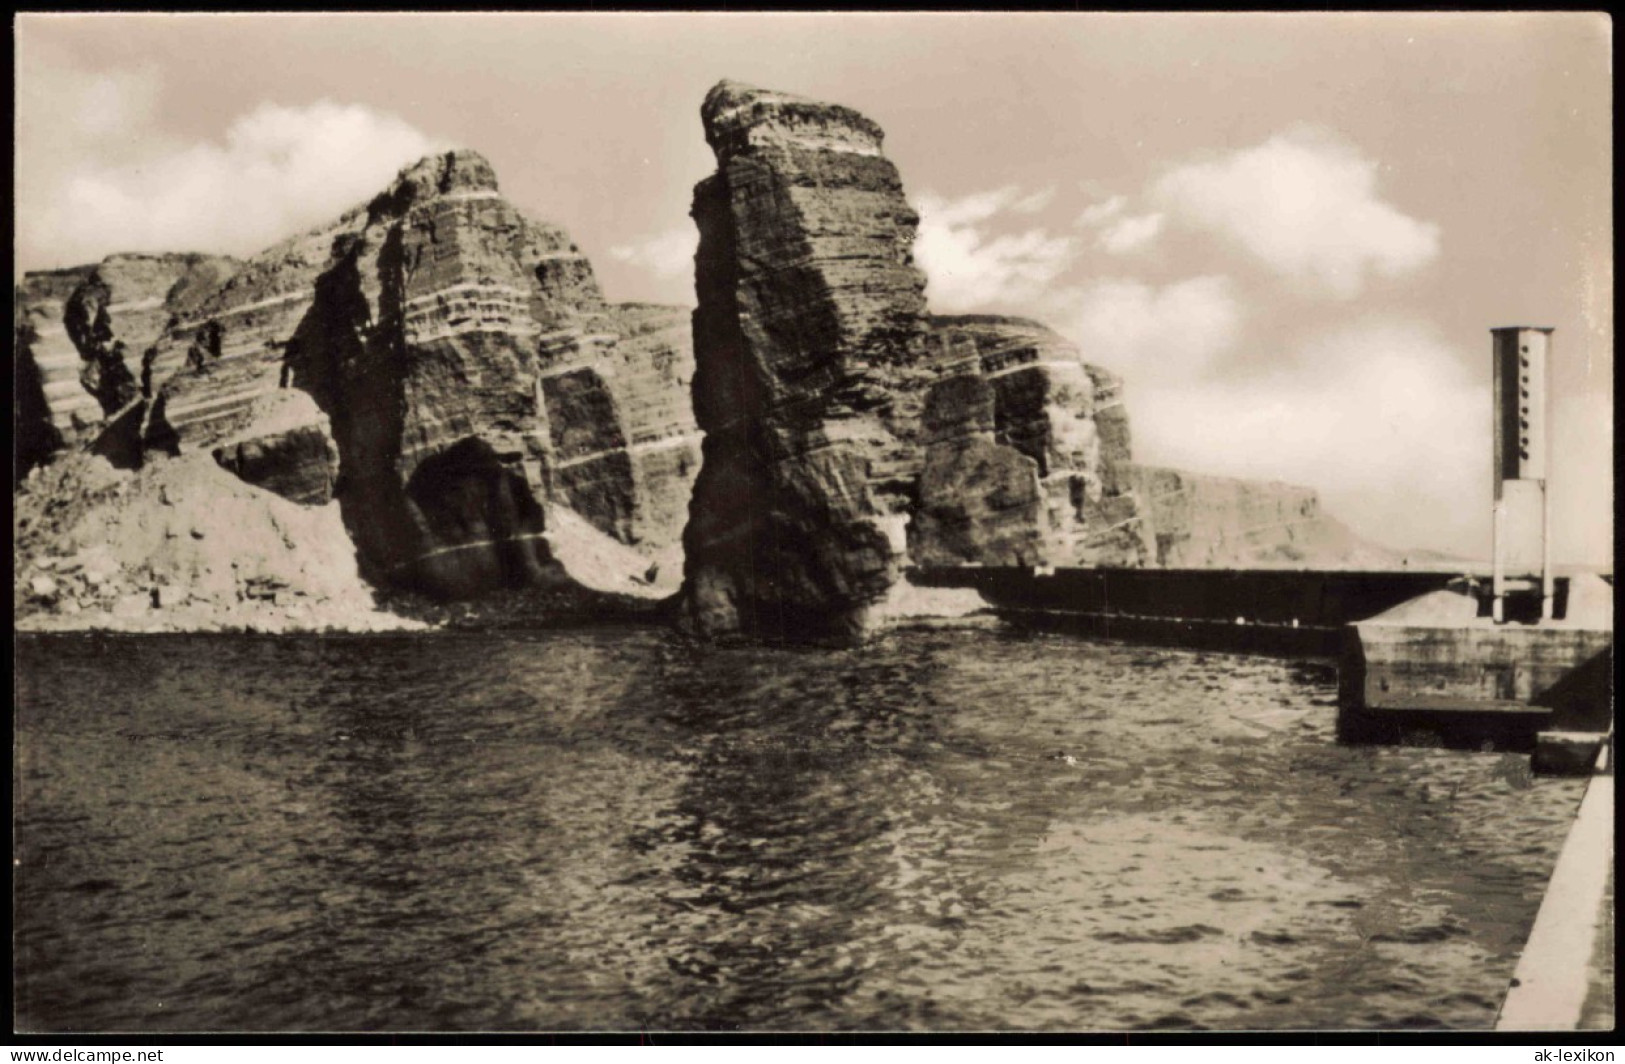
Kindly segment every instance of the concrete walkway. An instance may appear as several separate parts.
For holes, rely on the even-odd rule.
[[[1592,777],[1554,870],[1495,1027],[1509,1031],[1569,1030],[1613,1025],[1613,776],[1611,768]]]
[[[1593,953],[1589,977],[1590,987],[1578,1027],[1583,1030],[1612,1030],[1615,1025],[1615,956],[1614,877],[1611,870],[1603,900],[1603,918]]]

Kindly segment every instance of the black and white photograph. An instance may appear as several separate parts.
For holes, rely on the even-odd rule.
[[[1614,300],[1612,19],[1605,12],[717,12],[29,13],[14,15],[13,1035],[69,1045],[75,1036],[1052,1034],[1179,1035],[1614,1033]]]

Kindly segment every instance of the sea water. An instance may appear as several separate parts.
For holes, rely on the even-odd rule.
[[[300,637],[51,635],[19,637],[14,759],[15,997],[19,1029],[41,1031],[1272,1029],[1491,1026],[1585,781],[1530,779],[1526,756],[1423,748],[1342,748],[1334,742],[1335,674],[1325,665],[1094,642],[994,628],[901,631],[853,651],[706,646],[655,629],[605,627],[569,631]]]

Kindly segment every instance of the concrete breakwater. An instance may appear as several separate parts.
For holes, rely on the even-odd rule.
[[[1449,571],[1169,569],[1035,569],[1028,566],[914,570],[909,579],[926,586],[975,588],[1000,614],[1016,622],[1138,642],[1292,655],[1335,656],[1341,652],[1346,625],[1447,585],[1455,576]]]
[[[1509,623],[1496,622],[1490,597],[1459,586],[1427,594],[1352,625],[1340,664],[1344,738],[1389,740],[1412,724],[1465,724],[1493,731],[1540,729],[1542,740],[1536,751],[1536,768],[1578,774],[1587,772],[1612,721],[1612,587],[1595,575],[1577,574],[1559,582],[1552,617]]]

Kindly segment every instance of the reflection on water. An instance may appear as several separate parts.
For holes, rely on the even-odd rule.
[[[890,1029],[1490,1026],[1584,781],[1531,780],[1498,754],[1336,747],[1331,672],[1294,663],[976,630],[906,632],[849,652],[698,646],[657,631],[609,629],[525,634],[338,637],[23,637],[18,647],[15,910],[18,1026],[31,1030]]]

